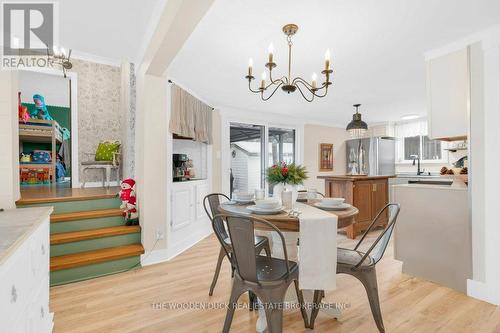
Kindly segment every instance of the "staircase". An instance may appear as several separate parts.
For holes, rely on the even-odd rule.
[[[129,270],[140,266],[140,255],[144,253],[144,249],[141,243],[141,226],[126,226],[119,207],[121,202],[114,194],[104,193],[85,196],[70,196],[51,198],[22,199],[17,202],[17,208],[39,206],[53,206],[54,210],[50,219],[50,286],[65,284]]]

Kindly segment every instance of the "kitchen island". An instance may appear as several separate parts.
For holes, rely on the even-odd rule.
[[[470,225],[468,195],[467,188],[422,184],[402,184],[393,186],[394,200],[401,205],[401,210],[395,230],[394,245],[394,258],[403,261],[402,271],[407,274],[429,280],[466,293],[467,281],[472,275],[471,225]]]
[[[377,214],[389,201],[389,192],[388,179],[395,176],[373,176],[351,175],[334,175],[328,176],[318,176],[318,179],[324,179],[325,183],[325,196],[330,197],[340,197],[345,198],[345,202],[357,207],[359,211],[356,221],[345,229],[346,233],[349,238],[353,239],[368,227]],[[378,225],[384,227],[387,223],[387,215],[384,215],[379,218]]]

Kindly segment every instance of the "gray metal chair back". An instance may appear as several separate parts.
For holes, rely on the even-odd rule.
[[[360,267],[364,261],[369,255],[373,260],[373,266],[380,261],[384,254],[396,223],[400,210],[400,205],[396,203],[389,203],[378,213],[353,250],[358,250],[359,247],[364,240],[368,233],[373,230],[380,218],[384,214],[388,214],[388,222],[386,227],[384,231],[379,235],[375,241],[365,253],[358,264],[354,267],[356,268]]]
[[[222,193],[211,193],[204,197],[203,203],[204,209],[207,215],[214,224],[214,230],[217,230],[223,237],[223,239],[227,239],[228,235],[224,226],[224,223],[221,216],[219,216],[214,220],[215,216],[219,215],[218,208],[221,203],[221,198],[223,198],[230,202],[229,197]]]
[[[255,224],[261,224],[266,229],[276,232],[280,238],[283,246],[284,259],[286,263],[287,275],[290,275],[290,265],[284,237],[281,231],[273,224],[265,220],[252,217],[224,215],[215,215],[213,221],[213,227],[219,241],[223,242],[224,238],[224,234],[218,230],[222,230],[216,227],[217,221],[222,221],[224,230],[224,221],[229,232],[229,236],[232,246],[232,253],[226,252],[226,254],[230,259],[236,268],[236,272],[243,280],[255,283],[259,283],[257,276],[256,252],[254,243],[255,235]]]

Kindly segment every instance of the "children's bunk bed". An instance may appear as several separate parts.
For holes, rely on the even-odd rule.
[[[24,143],[51,143],[51,159],[47,162],[20,162],[20,176],[21,184],[55,184],[56,180],[57,144],[63,143],[63,134],[61,126],[54,120],[30,119],[25,122],[19,121],[19,137],[20,151],[24,151],[23,146]]]

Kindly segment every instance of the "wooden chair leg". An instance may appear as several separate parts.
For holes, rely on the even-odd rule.
[[[224,249],[221,246],[217,262],[216,268],[211,285],[209,293],[209,297],[213,295],[213,291],[217,282],[221,267],[223,259],[224,259],[225,253]]]

